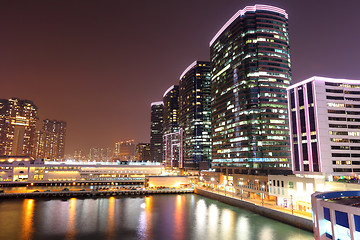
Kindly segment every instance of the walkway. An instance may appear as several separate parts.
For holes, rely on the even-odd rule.
[[[312,220],[312,214],[308,212],[301,211],[294,209],[292,214],[292,210],[288,208],[286,208],[279,206],[273,201],[264,200],[263,202],[259,199],[253,199],[237,196],[232,192],[230,192],[222,190],[216,190],[211,188],[201,187],[197,186],[197,188],[214,193],[225,196],[248,202],[261,206],[273,209],[290,214],[291,214],[307,219]]]

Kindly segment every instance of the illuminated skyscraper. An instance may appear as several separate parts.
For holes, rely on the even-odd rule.
[[[177,167],[183,168],[182,147],[182,131],[179,126],[179,85],[173,85],[164,93],[163,98],[164,107],[163,110],[163,146],[165,166],[170,168]]]
[[[90,148],[89,155],[89,161],[93,161],[102,162],[112,161],[112,150],[109,148]]]
[[[135,160],[135,145],[134,140],[130,140],[126,141],[123,141],[115,143],[115,151],[114,155],[116,159],[116,160],[125,161],[131,161]]]
[[[47,158],[53,160],[64,160],[65,148],[66,125],[66,122],[46,119],[43,122],[42,134],[43,136],[41,140],[40,138],[40,143],[42,146],[43,151],[41,155],[36,157],[43,158]]]
[[[290,147],[286,88],[290,85],[291,77],[288,30],[288,16],[285,10],[275,7],[263,5],[256,5],[247,7],[237,12],[219,31],[210,42],[212,113],[212,166],[228,174],[239,173],[256,174],[282,171],[290,169]]]
[[[180,77],[180,95],[179,124],[183,131],[183,152],[184,168],[208,169],[211,158],[211,122],[210,115],[211,111],[210,80],[210,62],[195,61],[188,67]]]
[[[0,99],[0,155],[33,155],[34,151],[34,143],[36,124],[38,118],[37,115],[37,108],[32,101],[15,98],[9,99]]]
[[[150,161],[150,143],[138,143],[136,146],[135,157],[135,161]]]
[[[163,103],[164,102],[160,101],[159,102],[155,102],[151,103],[151,124],[150,149],[151,161],[160,162],[162,162],[163,146]]]

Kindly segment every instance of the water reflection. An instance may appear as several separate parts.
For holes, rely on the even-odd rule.
[[[252,240],[256,239],[273,240],[308,240],[313,239],[312,234],[260,216],[250,212],[195,195],[166,195],[162,196],[153,196],[130,198],[88,199],[52,200],[48,201],[31,199],[0,202],[0,221],[8,224],[0,224],[0,239],[99,239],[154,240],[171,239],[182,240],[193,239],[200,240],[235,239]],[[4,216],[8,216],[5,220]]]
[[[218,239],[218,229],[219,223],[218,225],[219,219],[219,211],[218,207],[214,204],[211,204],[208,209],[208,218],[209,216],[208,227],[209,235],[213,237],[210,239]]]
[[[108,215],[108,226],[107,230],[108,234],[108,239],[113,239],[113,238],[115,234],[115,199],[116,201],[115,197],[111,197],[109,198]]]
[[[152,228],[151,224],[152,222],[152,217],[151,213],[152,209],[152,196],[146,196],[144,199],[145,202],[140,205],[141,206],[143,210],[140,215],[139,219],[138,232],[140,239],[153,239],[151,238],[150,237],[151,233],[150,232]]]
[[[75,239],[76,233],[76,227],[75,223],[76,217],[76,198],[71,198],[69,201],[68,219],[67,226],[67,233],[65,237],[65,239],[66,239],[70,240]]]
[[[23,220],[21,235],[21,239],[28,240],[28,239],[32,239],[33,227],[33,223],[34,205],[34,200],[32,199],[25,199],[23,205],[23,214],[22,222]]]
[[[195,215],[195,221],[196,219],[195,225],[197,230],[195,233],[195,235],[197,239],[201,239],[204,235],[206,230],[207,218],[207,207],[204,199],[199,199],[196,204]]]
[[[184,230],[185,232],[185,227],[184,220],[185,222],[184,209],[184,202],[185,196],[183,195],[177,195],[176,200],[174,219],[175,230],[174,234],[174,238],[180,240],[185,239]]]

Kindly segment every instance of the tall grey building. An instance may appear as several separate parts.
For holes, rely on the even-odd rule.
[[[163,152],[163,102],[161,101],[157,101],[159,102],[155,102],[151,103],[151,120],[150,151],[150,157],[151,161],[160,162],[162,162],[163,158],[162,156]]]
[[[179,86],[180,90],[179,97],[179,125],[183,132],[183,154],[184,168],[207,169],[209,168],[211,159],[211,122],[210,115],[211,111],[210,80],[210,63],[203,61],[195,61],[187,67],[180,77],[180,82]]]
[[[228,174],[238,173],[257,174],[290,170],[291,159],[288,120],[287,98],[286,89],[290,84],[291,78],[291,71],[288,30],[288,16],[285,10],[276,7],[264,5],[256,5],[247,7],[239,11],[219,30],[210,43],[212,111],[212,166]]]

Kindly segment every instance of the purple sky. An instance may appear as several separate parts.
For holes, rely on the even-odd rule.
[[[289,26],[293,82],[298,82],[314,75],[343,78],[360,79],[360,29],[358,25],[360,21],[360,1],[300,0],[247,1],[219,0],[177,0],[125,1],[117,0],[95,1],[85,0],[81,1],[47,0],[22,1],[4,0],[0,6],[0,98],[18,97],[32,100],[39,108],[40,121],[46,118],[67,121],[66,154],[73,154],[74,150],[80,148],[86,150],[91,147],[113,147],[115,141],[133,139],[137,142],[150,142],[150,102],[162,100],[163,92],[170,86],[178,83],[178,78],[185,68],[195,60],[209,60],[209,42],[216,33],[233,14],[248,5],[267,4],[284,8],[289,15]]]

